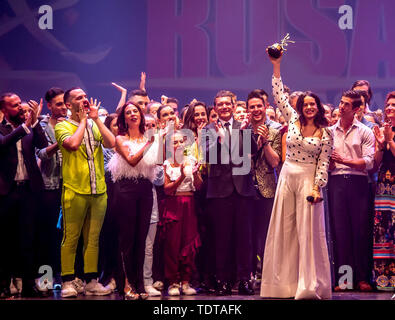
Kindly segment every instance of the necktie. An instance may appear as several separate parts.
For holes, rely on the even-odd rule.
[[[230,137],[231,134],[230,131],[230,123],[228,122],[227,121],[224,125],[226,130]]]

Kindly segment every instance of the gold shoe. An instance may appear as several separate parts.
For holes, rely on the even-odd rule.
[[[135,290],[129,287],[129,289],[125,295],[124,299],[127,300],[138,300],[140,296]]]

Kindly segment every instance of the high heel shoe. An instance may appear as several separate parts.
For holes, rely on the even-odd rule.
[[[140,296],[134,289],[129,287],[128,289],[129,289],[125,294],[124,299],[127,300],[137,300],[141,297]]]

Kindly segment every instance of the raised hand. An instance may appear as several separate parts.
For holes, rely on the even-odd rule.
[[[123,87],[113,82],[111,84],[117,89],[121,92],[128,92],[126,91],[128,90]]]
[[[28,101],[29,111],[29,112],[31,115],[31,124],[34,124],[37,120],[39,116],[41,113],[43,105],[43,99],[40,99],[40,104],[33,100]]]
[[[85,105],[80,105],[79,110],[77,113],[77,114],[79,118],[80,122],[85,121],[87,118],[87,112],[84,106]]]
[[[373,132],[375,137],[378,144],[379,149],[383,149],[384,147],[385,142],[385,138],[383,133],[378,126],[374,126],[373,128]]]
[[[139,85],[140,90],[145,91],[146,91],[145,85],[146,83],[146,74],[145,72],[141,72],[140,81],[140,87]]]
[[[90,105],[89,118],[95,121],[95,120],[99,119],[98,113],[99,107],[100,109],[101,102],[98,102],[97,99],[90,98]]]
[[[246,118],[242,121],[240,128],[242,130],[246,128],[247,128],[251,121],[252,114],[250,113],[248,113]]]
[[[197,136],[199,137],[201,132],[206,125],[208,123],[204,122],[200,122],[197,128]]]
[[[186,177],[185,170],[184,172],[185,167],[185,163],[182,163],[180,169],[181,173],[181,177],[184,178]]]
[[[161,103],[162,105],[166,105],[167,103],[168,97],[164,95],[162,95],[161,98]]]
[[[269,58],[273,65],[279,65],[281,64],[282,56],[283,58],[283,54],[282,52],[279,58],[275,58],[271,57],[268,53],[268,49],[266,47],[266,51],[267,53]]]
[[[201,165],[201,163],[199,162],[193,167],[192,172],[194,175],[198,173],[200,169]]]
[[[257,131],[259,135],[259,138],[262,144],[267,142],[269,133],[269,130],[266,125],[262,124],[258,127]]]
[[[392,130],[392,125],[390,123],[386,122],[384,125],[383,129],[383,133],[385,141],[387,143],[392,141],[394,137],[394,132]]]

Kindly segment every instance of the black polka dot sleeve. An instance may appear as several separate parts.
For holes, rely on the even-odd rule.
[[[315,184],[321,188],[325,187],[328,181],[328,171],[330,159],[333,149],[333,137],[332,132],[328,129],[323,129],[323,134],[321,140],[321,151],[317,160],[317,163],[315,175]]]
[[[294,122],[298,119],[298,115],[296,111],[290,105],[286,95],[284,94],[284,90],[282,80],[281,78],[276,78],[273,74],[272,80],[273,96],[276,104],[283,116],[287,122]]]

